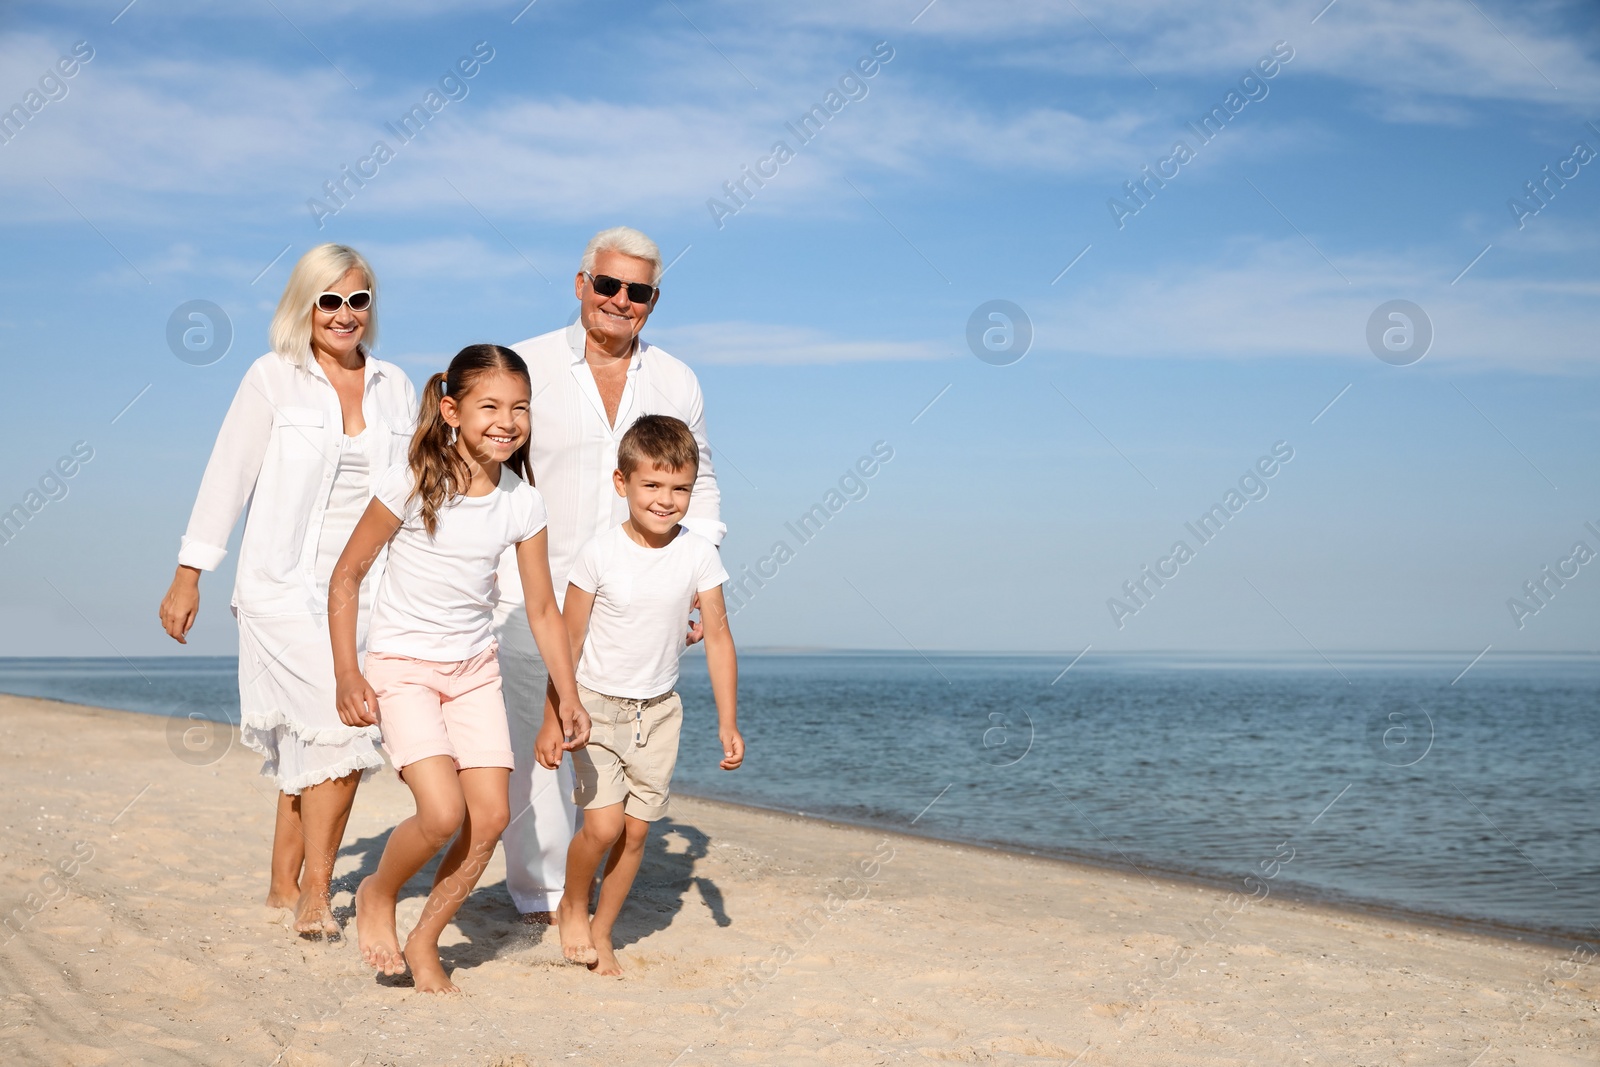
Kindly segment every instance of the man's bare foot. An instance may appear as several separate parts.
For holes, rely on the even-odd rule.
[[[623,971],[615,955],[609,936],[603,936],[595,935],[593,939],[597,958],[596,962],[589,964],[589,969],[595,974],[605,976],[621,976]]]
[[[269,908],[295,908],[299,900],[300,892],[298,887],[292,885],[286,888],[281,888],[274,885],[270,889],[264,905]]]
[[[336,936],[342,931],[333,916],[326,892],[317,892],[309,888],[302,890],[295,908],[294,927],[301,935],[317,938]]]
[[[396,975],[405,972],[405,962],[399,948],[395,924],[395,900],[385,900],[369,888],[370,876],[360,883],[355,894],[355,906],[359,948],[363,958],[369,965],[387,975]]]
[[[599,957],[591,936],[589,918],[583,902],[567,896],[563,900],[556,913],[556,923],[559,927],[564,957],[570,962],[594,966]]]
[[[460,992],[459,987],[452,983],[443,968],[435,944],[426,944],[409,938],[403,956],[409,965],[417,991],[435,993],[451,993]]]
[[[550,911],[537,911],[533,912],[522,913],[520,919],[525,924],[555,925],[557,921],[555,912]]]

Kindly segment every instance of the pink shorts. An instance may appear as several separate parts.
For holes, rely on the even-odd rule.
[[[495,644],[467,660],[448,662],[430,661],[379,652],[367,652],[364,674],[378,697],[378,715],[383,747],[397,770],[425,758],[441,755],[451,756],[458,769],[489,767],[514,767]]]

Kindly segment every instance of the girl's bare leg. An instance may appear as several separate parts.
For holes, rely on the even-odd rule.
[[[305,853],[300,810],[299,797],[279,792],[278,797],[271,863],[271,879],[266,903],[267,907],[286,908],[296,907],[300,897],[300,875]]]
[[[624,814],[622,838],[613,846],[605,868],[599,898],[590,929],[598,960],[590,968],[600,975],[621,975],[622,971],[612,948],[612,930],[640,867],[650,826],[648,822]]]
[[[459,785],[467,811],[459,833],[441,861],[429,899],[407,940],[403,955],[410,966],[417,989],[430,992],[452,992],[459,991],[444,972],[438,956],[438,939],[481,877],[508,822],[508,794],[509,768],[466,768],[459,772]]]
[[[400,823],[390,835],[376,872],[363,880],[356,891],[356,917],[361,954],[368,964],[389,975],[404,973],[406,963],[401,954],[395,926],[395,911],[398,894],[407,882],[445,845],[461,826],[467,809],[453,758],[443,755],[425,758],[403,768],[401,776],[413,794],[418,812]]]
[[[325,781],[305,788],[300,795],[300,809],[304,846],[304,869],[295,917],[295,928],[303,934],[334,935],[340,930],[332,914],[329,899],[332,871],[360,778],[360,772],[353,772],[342,778]]]

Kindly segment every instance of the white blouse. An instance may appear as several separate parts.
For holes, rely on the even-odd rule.
[[[213,571],[226,556],[226,544],[242,509],[248,504],[232,603],[235,610],[253,615],[326,614],[326,599],[318,596],[315,572],[321,535],[336,477],[343,440],[343,421],[338,394],[314,358],[301,369],[279,354],[268,353],[250,365],[225,417],[203,477],[178,558],[178,564]],[[415,386],[398,367],[369,355],[365,363],[362,411],[369,430],[365,450],[370,469],[379,471],[404,462],[418,413]],[[372,578],[381,574],[382,558],[374,566]]]
[[[585,336],[581,325],[576,324],[513,345],[529,366],[533,397],[530,409],[531,457],[535,486],[541,493],[549,514],[548,548],[550,568],[558,599],[564,596],[568,574],[579,550],[593,537],[627,519],[627,501],[616,494],[612,481],[621,436],[645,413],[680,417],[693,433],[699,449],[699,466],[690,504],[682,525],[719,546],[727,530],[720,518],[720,495],[706,431],[702,395],[696,374],[684,363],[642,339],[631,359],[614,426],[607,422],[604,405],[584,356]],[[523,597],[513,548],[503,557],[499,570],[500,596],[505,601],[521,604]]]

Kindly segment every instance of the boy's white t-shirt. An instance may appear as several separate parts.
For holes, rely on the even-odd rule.
[[[679,657],[684,650],[689,609],[695,594],[716,588],[729,579],[712,541],[680,526],[675,539],[662,549],[651,549],[634,542],[620,525],[594,536],[578,553],[568,577],[569,583],[596,595],[576,673],[577,682],[594,691],[622,698],[647,699],[670,692],[678,679]]]
[[[532,537],[547,526],[547,511],[541,495],[503,464],[497,489],[481,497],[460,496],[439,509],[437,533],[430,537],[422,523],[420,500],[412,497],[415,480],[410,466],[402,464],[389,469],[374,486],[373,495],[403,523],[389,545],[388,560],[375,601],[368,631],[367,650],[444,663],[465,660],[487,649],[493,640],[492,612],[498,600],[497,565],[507,547]]]

